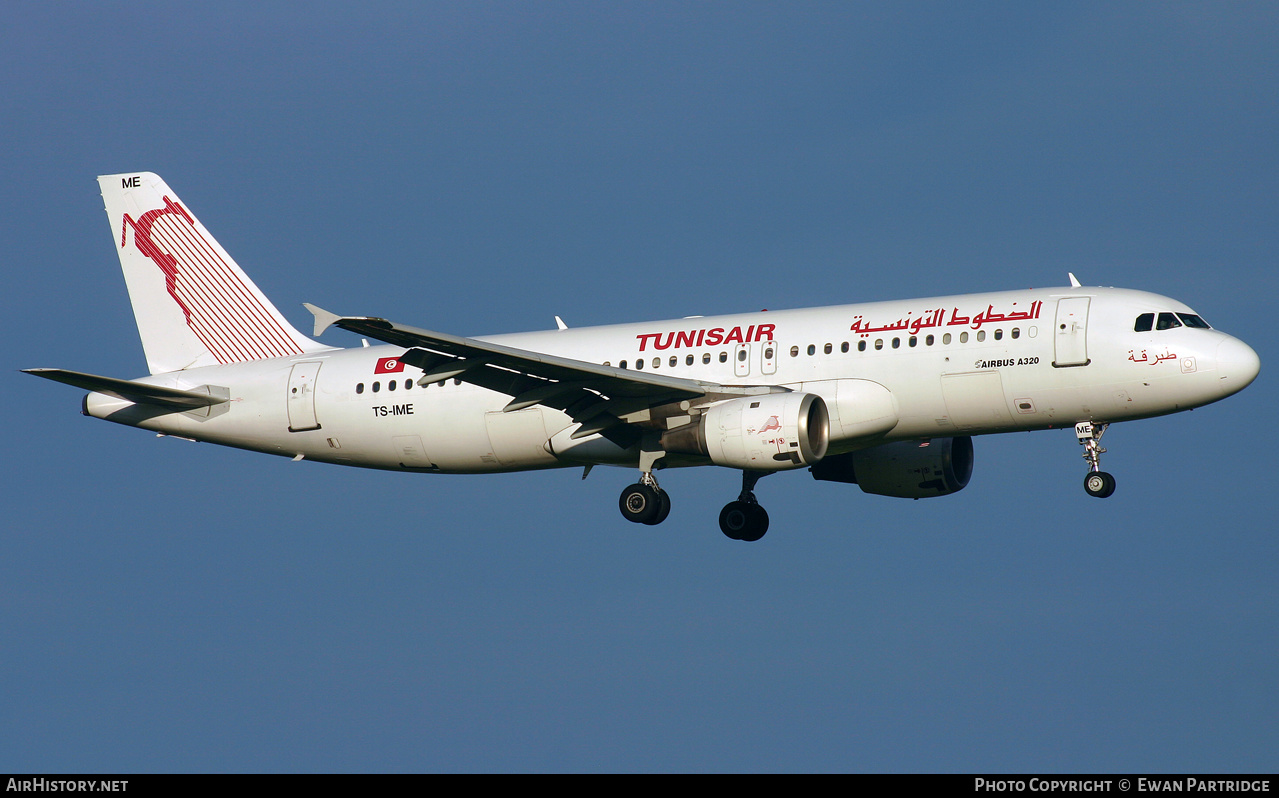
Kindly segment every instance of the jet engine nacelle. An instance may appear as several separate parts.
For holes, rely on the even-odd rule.
[[[669,453],[703,455],[718,465],[751,470],[776,470],[789,469],[817,463],[826,454],[830,435],[830,419],[824,399],[814,394],[788,392],[745,397],[730,400],[707,407],[695,422],[664,432],[661,438],[662,447]]]
[[[945,495],[957,492],[968,484],[973,468],[973,447],[971,437],[935,438],[924,441],[903,441],[884,444],[828,458],[813,466],[811,472],[815,479],[857,484],[865,493],[906,498],[920,498]]]

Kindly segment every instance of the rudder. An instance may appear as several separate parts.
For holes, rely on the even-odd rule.
[[[301,334],[287,321],[158,175],[145,172],[102,176],[98,178],[150,372],[154,374],[204,366],[295,355],[331,349]]]

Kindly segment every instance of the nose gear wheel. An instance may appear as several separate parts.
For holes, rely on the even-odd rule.
[[[1107,451],[1100,445],[1100,441],[1108,427],[1109,423],[1087,422],[1079,422],[1074,426],[1078,442],[1085,447],[1084,459],[1089,463],[1090,469],[1084,480],[1084,488],[1089,495],[1099,498],[1107,498],[1115,492],[1116,480],[1112,475],[1100,470],[1100,456]]]

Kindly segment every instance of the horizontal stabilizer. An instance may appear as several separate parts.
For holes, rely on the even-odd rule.
[[[199,392],[168,388],[119,379],[60,369],[37,368],[22,370],[26,373],[140,404],[153,405],[182,411],[224,403],[227,399]]]

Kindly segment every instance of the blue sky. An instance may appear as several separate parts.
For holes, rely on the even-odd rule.
[[[1274,771],[1279,743],[1279,617],[1272,416],[1279,213],[1279,12],[1273,4],[599,3],[328,4],[10,3],[0,39],[6,178],[3,390],[12,416],[0,491],[9,519],[0,544],[0,771]],[[1110,428],[1104,462],[1120,486],[1104,503],[1084,495],[1081,450],[1068,430],[977,439],[975,478],[961,494],[917,503],[872,496],[795,472],[759,484],[773,526],[759,545],[728,542],[714,520],[740,487],[737,473],[712,469],[666,473],[675,510],[661,527],[636,529],[617,514],[616,495],[634,476],[618,468],[480,477],[398,475],[303,463],[164,438],[79,416],[79,392],[17,373],[21,367],[61,367],[129,378],[146,370],[94,177],[133,169],[159,172],[295,325],[310,327],[302,302],[463,334],[495,333],[657,318],[1064,284],[1069,270],[1086,283],[1142,288],[1176,297],[1259,351],[1264,367],[1254,386],[1217,406]]]

